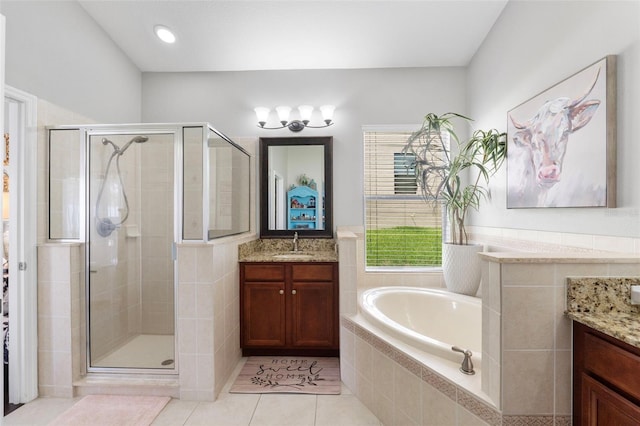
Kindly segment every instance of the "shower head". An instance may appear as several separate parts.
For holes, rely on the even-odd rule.
[[[134,137],[128,142],[119,150],[119,154],[122,155],[129,147],[132,143],[143,143],[147,141],[148,141],[148,137],[139,135]]]
[[[148,141],[148,137],[139,135],[133,138],[132,141],[136,143],[143,143],[147,141]]]

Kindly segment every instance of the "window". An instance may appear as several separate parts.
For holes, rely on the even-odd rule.
[[[442,210],[426,204],[420,192],[416,181],[415,158],[412,154],[404,154],[402,150],[411,132],[377,131],[365,130],[364,135],[364,153],[365,157],[364,172],[366,255],[366,269],[402,267],[439,267],[441,263],[441,255],[443,216]]]
[[[415,154],[393,153],[394,159],[394,194],[410,194],[415,195],[417,192],[417,185],[415,171]]]

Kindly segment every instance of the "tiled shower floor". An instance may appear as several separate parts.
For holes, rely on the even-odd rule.
[[[92,367],[117,367],[140,368],[164,368],[173,369],[174,349],[174,342],[175,340],[173,335],[151,335],[141,334],[133,338],[121,347],[101,358],[92,362]]]

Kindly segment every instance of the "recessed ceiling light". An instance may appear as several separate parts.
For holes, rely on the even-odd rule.
[[[161,25],[157,25],[153,28],[155,33],[159,39],[166,43],[173,43],[177,40],[174,34],[170,29],[165,26]]]

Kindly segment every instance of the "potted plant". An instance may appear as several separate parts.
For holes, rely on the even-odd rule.
[[[448,113],[438,116],[432,112],[425,116],[422,127],[410,136],[403,150],[405,154],[412,154],[418,185],[426,202],[435,207],[444,206],[449,219],[449,232],[443,244],[442,264],[445,283],[450,290],[461,293],[475,295],[480,282],[480,263],[477,253],[481,250],[481,246],[469,245],[465,222],[470,208],[478,209],[483,198],[487,197],[488,191],[485,186],[491,177],[500,167],[506,156],[506,133],[495,130],[474,130],[468,140],[462,142],[455,131],[452,119],[458,119],[470,124],[471,119],[456,113]],[[462,255],[456,254],[458,252],[467,253]]]

